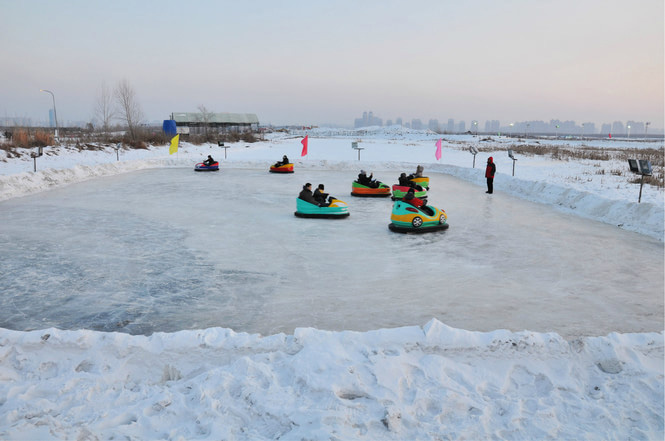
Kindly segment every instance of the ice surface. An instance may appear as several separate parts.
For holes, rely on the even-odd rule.
[[[264,169],[226,169],[216,173],[194,173],[191,168],[173,168],[139,171],[110,178],[102,178],[2,203],[0,214],[0,287],[0,327],[23,330],[49,327],[119,331],[138,334],[218,326],[267,335],[281,332],[292,333],[296,327],[359,331],[424,323],[434,317],[449,325],[471,330],[524,329],[543,332],[554,331],[566,337],[663,330],[663,243],[595,221],[584,220],[498,192],[489,197],[482,188],[442,174],[430,173],[430,203],[448,211],[450,230],[424,235],[401,235],[388,231],[391,200],[356,198],[349,195],[357,170],[302,170],[291,175],[271,175]],[[351,217],[340,220],[301,219],[294,216],[296,196],[305,182],[326,184],[326,191],[349,203]],[[394,184],[400,170],[377,171],[375,178]]]

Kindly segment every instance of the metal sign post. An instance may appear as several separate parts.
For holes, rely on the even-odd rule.
[[[37,171],[36,166],[36,159],[37,157],[41,157],[43,154],[43,147],[38,147],[38,152],[36,153],[32,152],[30,156],[33,158],[34,166],[34,172],[36,172]]]
[[[479,151],[478,150],[475,146],[470,146],[469,149],[470,152],[473,156],[473,168],[475,168],[475,164],[476,156],[477,155]]]
[[[644,176],[653,176],[652,167],[650,161],[644,160],[628,159],[629,167],[631,172],[641,175],[640,184],[640,188],[638,200],[638,203],[641,203],[641,198],[644,180]]]
[[[227,149],[231,147],[227,146],[226,145],[225,147],[224,142],[219,141],[217,145],[225,149],[225,155],[224,157],[226,160],[227,156]]]
[[[115,152],[116,150],[117,161],[119,161],[119,149],[121,148],[121,144],[119,143],[114,146]]]
[[[514,154],[512,150],[510,148],[508,151],[508,156],[512,159],[513,163],[512,170],[512,175],[514,178],[515,168],[515,163],[517,159],[514,156]]]
[[[352,149],[354,149],[358,151],[358,160],[360,161],[361,158],[360,153],[364,148],[362,148],[358,147],[358,142],[352,142]]]

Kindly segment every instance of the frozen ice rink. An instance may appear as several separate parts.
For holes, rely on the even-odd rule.
[[[430,174],[430,204],[446,209],[450,228],[444,232],[421,235],[399,235],[387,230],[392,203],[389,198],[357,198],[349,195],[357,170],[303,170],[291,175],[274,175],[258,169],[226,169],[216,173],[194,173],[191,168],[162,168],[99,179],[0,203],[0,327],[25,331],[50,327],[128,332],[138,334],[218,326],[262,334],[291,333],[295,327],[358,331],[406,325],[422,325],[433,317],[453,327],[485,331],[500,329],[558,332],[565,337],[663,330],[663,243],[604,224],[562,214],[548,206],[531,203],[501,193],[500,187],[489,197],[483,188],[444,175]],[[305,182],[326,184],[326,191],[349,203],[351,216],[340,220],[295,218],[295,198]],[[377,171],[374,176],[392,186],[401,170]]]

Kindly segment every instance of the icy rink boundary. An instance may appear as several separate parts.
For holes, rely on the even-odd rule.
[[[297,439],[663,439],[663,333],[616,334],[565,341],[557,334],[507,331],[475,332],[452,328],[434,319],[425,325],[363,332],[332,332],[300,327],[291,335],[279,334],[266,337],[219,328],[146,336],[88,331],[45,330],[22,332],[0,329],[0,439],[227,439],[250,440]]]
[[[530,181],[498,174],[495,180],[495,185],[499,191],[534,202],[550,205],[571,214],[617,226],[625,230],[649,236],[662,242],[665,234],[665,212],[663,207],[648,202],[640,203],[623,200],[610,200],[594,194],[542,181]],[[94,178],[110,176],[149,168],[170,167],[191,167],[191,159],[159,159],[135,160],[94,165],[76,165],[72,168],[40,170],[34,173],[28,172],[4,176],[0,176],[0,201],[35,193]],[[483,170],[443,164],[432,164],[427,168],[431,172],[444,173],[480,186],[486,185]],[[297,163],[300,169],[355,169],[358,165],[351,161],[309,161]],[[224,163],[224,168],[261,168],[266,166],[265,161],[234,161]],[[382,162],[384,163],[366,163],[386,170],[415,168],[412,163]]]

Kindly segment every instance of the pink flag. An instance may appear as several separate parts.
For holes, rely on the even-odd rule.
[[[308,134],[301,142],[303,145],[301,156],[306,156],[308,152]]]
[[[435,156],[437,160],[440,160],[442,155],[442,150],[441,152],[442,146],[442,139],[439,139],[436,144],[437,149],[436,150]]]

